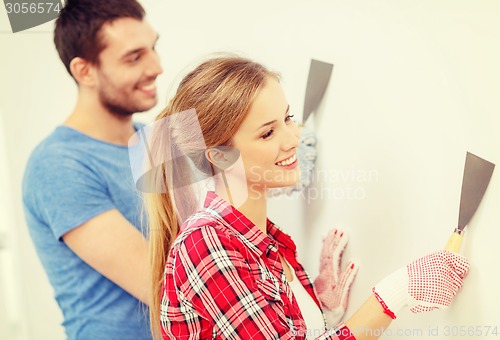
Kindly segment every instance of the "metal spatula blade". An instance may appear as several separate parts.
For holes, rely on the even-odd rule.
[[[316,111],[324,95],[332,73],[333,65],[328,63],[312,59],[311,61],[304,103],[303,118],[304,125],[312,112]]]
[[[467,152],[462,185],[460,204],[458,225],[444,249],[455,252],[459,252],[463,236],[462,234],[464,229],[469,223],[476,211],[482,199],[490,181],[493,172],[496,165],[469,152]]]

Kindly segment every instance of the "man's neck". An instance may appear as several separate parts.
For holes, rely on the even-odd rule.
[[[128,141],[135,131],[133,125],[132,116],[121,117],[113,114],[100,105],[100,103],[90,103],[79,100],[73,111],[63,124],[91,137],[100,140],[110,143],[120,145],[128,145]]]

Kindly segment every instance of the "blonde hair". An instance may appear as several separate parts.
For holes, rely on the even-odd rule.
[[[204,62],[191,72],[181,81],[175,94],[167,106],[157,117],[157,121],[184,111],[195,109],[206,147],[229,145],[232,137],[236,132],[246,116],[257,93],[264,85],[269,77],[279,79],[278,74],[270,71],[260,64],[235,55],[213,58]],[[179,231],[179,227],[195,207],[192,193],[187,190],[176,190],[167,186],[174,176],[185,176],[190,173],[188,162],[178,162],[174,170],[166,164],[161,166],[155,176],[151,176],[152,185],[165,186],[163,192],[145,194],[146,209],[149,217],[149,256],[151,281],[150,294],[150,321],[153,338],[161,338],[160,326],[161,292],[165,266],[170,248]],[[164,129],[158,129],[151,142],[152,152],[171,152],[172,148],[179,149],[181,153],[189,156],[197,168],[210,175],[210,165],[200,147],[187,132],[190,127],[184,126],[174,131],[170,130],[171,135],[166,137]],[[190,124],[181,120],[175,124]]]

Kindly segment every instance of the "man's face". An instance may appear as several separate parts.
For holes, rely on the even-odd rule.
[[[156,77],[163,72],[155,48],[158,35],[145,20],[140,21],[132,18],[121,18],[103,26],[101,30],[101,37],[106,47],[101,52],[99,56],[99,64],[96,68],[97,88],[100,103],[113,114],[119,116],[128,116],[134,113],[148,110],[157,104],[157,97],[155,81]]]

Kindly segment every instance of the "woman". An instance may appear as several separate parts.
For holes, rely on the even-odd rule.
[[[147,195],[147,206],[152,230],[150,236],[153,283],[152,287],[151,320],[153,333],[159,335],[159,326],[164,339],[302,339],[306,338],[341,339],[375,339],[376,330],[386,328],[401,308],[408,306],[414,311],[425,311],[448,305],[460,287],[469,265],[465,259],[457,255],[442,251],[421,258],[391,275],[376,285],[371,296],[353,317],[332,330],[327,330],[315,289],[298,260],[293,240],[267,219],[267,193],[268,189],[294,185],[299,177],[296,155],[299,133],[276,74],[256,63],[240,57],[229,56],[216,58],[204,62],[182,80],[174,97],[158,118],[158,126],[152,142],[152,154],[162,154],[168,160],[151,179],[151,185],[161,187],[163,192]],[[199,181],[199,176],[188,176],[199,171],[214,180],[214,190],[207,193],[203,207],[197,207],[192,183]]]

